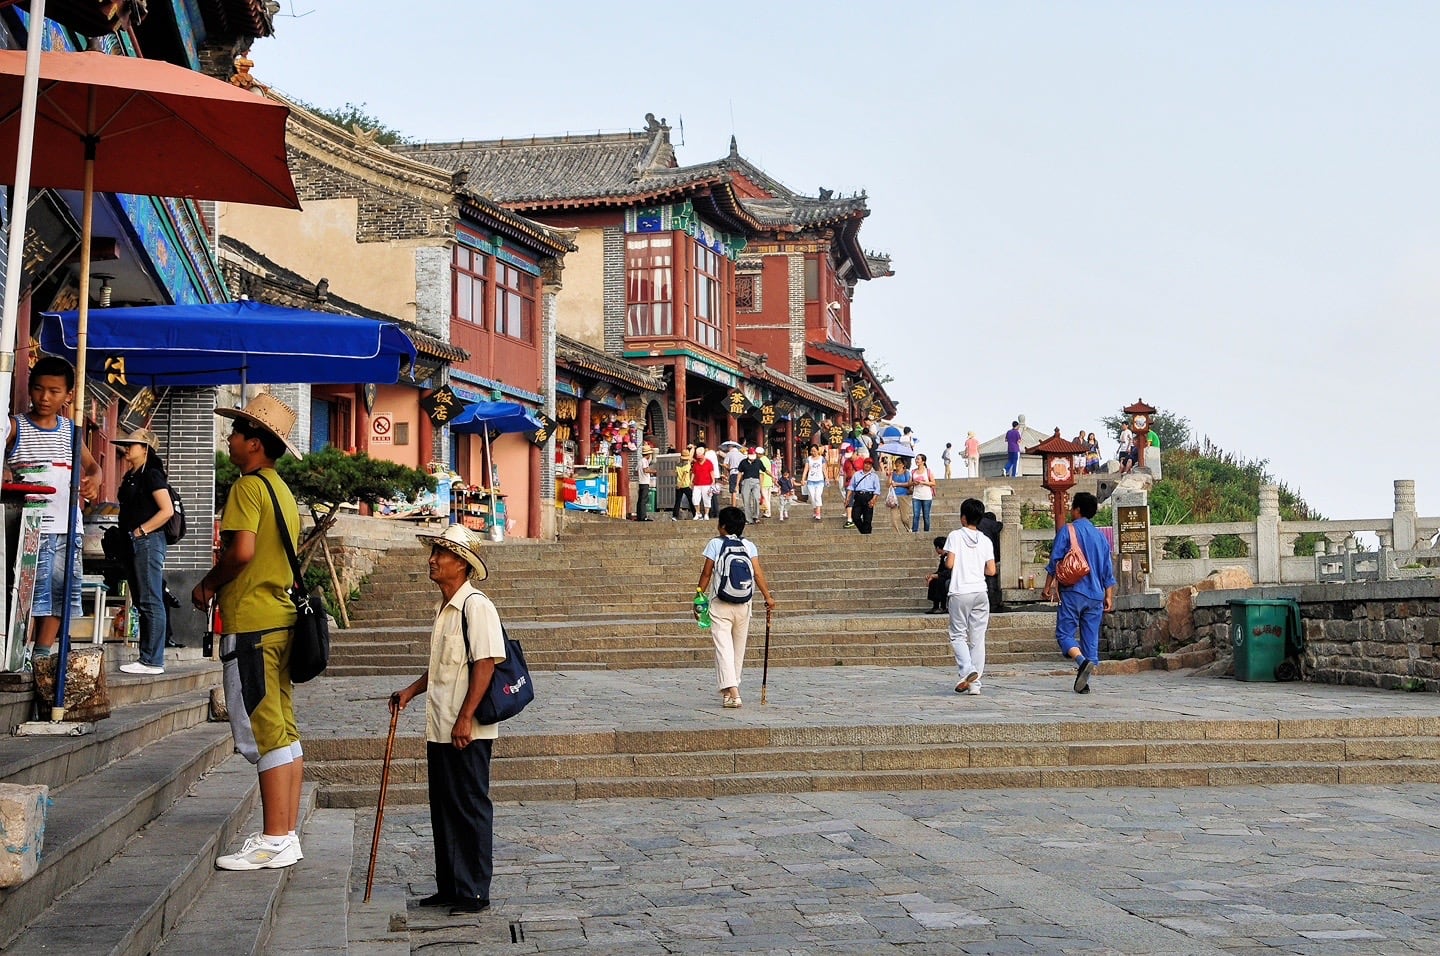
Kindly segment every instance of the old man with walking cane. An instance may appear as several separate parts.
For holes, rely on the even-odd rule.
[[[419,901],[420,906],[449,906],[451,916],[475,915],[488,907],[492,874],[493,808],[489,793],[491,750],[498,733],[498,724],[480,725],[475,714],[491,682],[496,662],[504,660],[506,653],[500,621],[494,603],[470,584],[487,576],[477,536],[461,525],[452,525],[442,534],[418,534],[421,543],[430,545],[429,576],[440,590],[442,601],[433,625],[428,669],[416,681],[391,696],[389,706],[395,715],[420,694],[426,693],[426,748],[437,892]]]

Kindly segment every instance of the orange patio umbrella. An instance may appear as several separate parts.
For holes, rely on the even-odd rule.
[[[0,177],[15,169],[18,182],[28,153],[29,186],[83,191],[75,409],[83,421],[88,332],[90,252],[95,191],[194,198],[292,208],[300,207],[286,160],[284,136],[288,107],[214,78],[166,62],[91,52],[40,53],[33,110],[33,150],[22,128],[22,115],[30,111],[26,93],[26,51],[0,51]],[[0,401],[7,406],[15,351],[15,325],[10,291],[0,337]],[[58,719],[63,719],[63,679],[68,627],[62,627],[56,699]]]

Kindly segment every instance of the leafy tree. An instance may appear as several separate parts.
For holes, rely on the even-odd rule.
[[[1150,426],[1157,434],[1161,443],[1162,450],[1178,449],[1190,445],[1192,438],[1190,422],[1187,418],[1158,408],[1156,413],[1151,417]],[[1121,411],[1114,415],[1104,416],[1101,420],[1108,436],[1113,440],[1123,428],[1128,428],[1132,417]]]
[[[286,456],[278,463],[277,469],[298,502],[308,505],[317,522],[301,542],[300,551],[304,556],[303,566],[308,566],[313,556],[313,550],[339,518],[341,504],[359,502],[374,506],[399,494],[412,495],[423,490],[433,490],[435,481],[430,475],[397,463],[373,458],[362,452],[351,455],[331,446],[298,459]]]
[[[384,146],[413,143],[413,139],[386,124],[376,116],[368,111],[367,104],[347,102],[343,108],[325,108],[301,102],[306,108],[345,129],[358,128],[368,133],[375,133],[375,143]]]

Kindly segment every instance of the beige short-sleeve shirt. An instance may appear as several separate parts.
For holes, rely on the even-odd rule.
[[[502,630],[497,611],[491,600],[467,582],[460,587],[450,600],[439,607],[432,628],[426,707],[426,741],[450,744],[452,730],[468,691],[471,663],[486,658],[502,660],[506,657]],[[475,720],[471,735],[475,739],[498,739],[498,724],[484,725]],[[468,617],[469,654],[466,649],[465,632],[462,628],[461,609]]]

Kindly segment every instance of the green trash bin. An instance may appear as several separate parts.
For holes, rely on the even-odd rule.
[[[1299,607],[1297,601],[1281,600],[1229,600],[1230,634],[1234,655],[1235,677],[1243,681],[1276,681],[1276,668],[1293,652],[1289,650],[1298,644],[1300,631]]]

